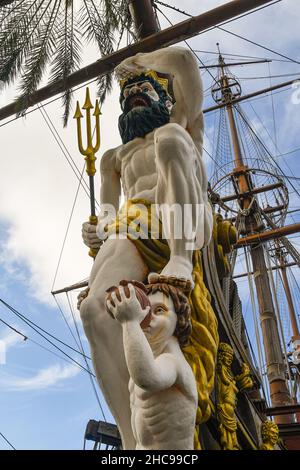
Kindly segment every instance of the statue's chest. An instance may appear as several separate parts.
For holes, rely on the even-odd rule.
[[[118,157],[119,159],[121,170],[121,175],[127,179],[127,176],[133,176],[137,178],[141,176],[153,174],[156,170],[155,157],[155,149],[153,141],[145,141],[142,143],[138,143],[133,147],[125,149],[120,152]]]

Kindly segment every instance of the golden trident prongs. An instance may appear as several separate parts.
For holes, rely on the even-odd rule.
[[[93,137],[91,123],[91,111],[94,107],[91,102],[89,88],[86,88],[86,98],[82,109],[86,110],[86,121],[87,141],[87,145],[86,149],[83,148],[82,139],[81,119],[83,118],[78,100],[74,117],[77,121],[77,129],[78,145],[80,153],[85,156],[86,166],[86,171],[89,177],[90,197],[91,214],[89,218],[90,224],[97,225],[98,220],[96,215],[95,208],[94,178],[96,171],[95,163],[96,159],[95,153],[100,149],[100,117],[101,113],[99,104],[99,100],[96,100],[95,109],[93,115],[95,117],[96,125],[95,129],[96,135],[96,145],[93,147]],[[99,250],[91,248],[88,255],[95,258]]]

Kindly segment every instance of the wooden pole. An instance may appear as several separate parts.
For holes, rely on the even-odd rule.
[[[153,34],[158,32],[160,30],[153,6],[153,2],[150,0],[129,0],[129,10],[132,18],[135,25],[135,29],[137,37],[141,39],[145,38]]]
[[[261,237],[266,234],[264,232],[246,237],[246,242],[241,238],[235,246],[247,244],[253,237],[257,243],[250,248],[259,309],[264,348],[267,366],[267,373],[270,389],[270,395],[273,407],[287,405],[291,403],[290,395],[286,384],[285,375],[285,366],[273,301],[265,259],[264,250],[263,246],[260,242]],[[233,98],[226,74],[224,68],[224,60],[220,54],[219,61],[222,71],[220,81],[224,104],[226,108],[230,127],[235,168],[232,172],[235,178],[237,189],[239,202],[242,209],[248,209],[252,201],[251,194],[252,188],[251,176],[248,168],[244,164],[243,157],[233,110]],[[291,416],[282,416],[275,419],[280,423],[291,422]],[[247,226],[252,227],[253,214],[249,215],[246,220]],[[253,210],[257,210],[257,203],[254,201]],[[300,223],[297,229],[300,230]],[[248,198],[245,194],[249,194]],[[277,231],[272,230],[273,233]]]
[[[287,236],[296,233],[300,232],[300,222],[295,224],[289,225],[275,229],[270,230],[250,235],[246,237],[239,239],[234,247],[238,247],[245,246],[255,244],[259,242],[263,242]]]
[[[232,104],[238,103],[266,93],[282,88],[293,85],[294,82],[300,81],[300,75],[299,77],[289,81],[281,83],[277,85],[263,89],[257,91],[234,99],[232,100]],[[205,114],[224,107],[226,106],[226,103],[221,103],[221,104],[210,107],[203,110],[204,115]]]
[[[0,120],[5,119],[15,114],[23,111],[29,107],[53,97],[67,89],[71,89],[85,82],[110,72],[123,60],[139,52],[148,52],[177,43],[190,38],[208,29],[216,26],[223,22],[238,16],[266,4],[271,3],[271,0],[234,0],[225,4],[199,15],[186,20],[173,26],[151,35],[142,40],[127,47],[119,50],[71,74],[67,79],[59,80],[38,90],[31,95],[25,107],[19,102],[12,103],[0,109]]]

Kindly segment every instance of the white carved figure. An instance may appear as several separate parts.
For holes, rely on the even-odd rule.
[[[185,343],[190,331],[189,305],[186,297],[173,287],[165,284],[158,284],[150,286],[151,317],[142,330],[140,324],[148,313],[150,308],[142,309],[141,305],[136,296],[135,290],[132,284],[128,284],[130,297],[127,297],[123,286],[118,287],[120,301],[115,291],[111,295],[111,300],[107,300],[107,307],[122,327],[125,357],[130,377],[129,385],[131,412],[131,423],[137,450],[192,450],[194,443],[194,432],[198,397],[194,375],[180,348],[179,340],[174,334],[178,323],[182,326],[176,329],[181,342]],[[176,313],[172,296],[176,302],[179,313]]]
[[[201,218],[196,209],[190,220],[190,231],[180,239],[176,239],[171,232],[167,242],[170,248],[170,258],[161,274],[192,280],[192,250],[186,250],[186,242],[197,240],[195,248],[199,249],[210,240],[213,222],[211,210],[207,197],[207,177],[202,159],[203,125],[202,103],[203,94],[197,61],[190,51],[177,47],[172,47],[145,54],[139,54],[123,61],[117,69],[119,76],[134,76],[122,87],[120,100],[122,111],[119,122],[123,145],[108,151],[102,157],[100,166],[101,178],[100,204],[112,204],[118,211],[121,183],[126,200],[144,199],[154,204],[181,205],[190,204],[193,208],[202,207]],[[128,385],[129,376],[124,354],[121,324],[107,315],[105,305],[106,290],[113,285],[118,285],[121,279],[133,279],[144,282],[150,269],[132,240],[108,238],[103,245],[97,237],[95,226],[85,223],[83,227],[83,239],[88,246],[94,248],[101,246],[94,263],[89,282],[89,292],[87,297],[81,296],[80,312],[85,332],[89,341],[94,366],[98,381],[119,428],[124,449],[135,449],[136,443],[132,432]],[[158,84],[144,75],[150,70],[172,75],[174,100],[159,88]]]

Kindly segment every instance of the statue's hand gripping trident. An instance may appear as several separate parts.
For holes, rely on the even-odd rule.
[[[78,100],[74,117],[77,122],[77,129],[78,145],[80,153],[85,156],[86,166],[86,171],[89,177],[90,197],[90,203],[91,211],[89,219],[89,223],[92,225],[97,225],[98,220],[96,215],[95,208],[94,176],[96,172],[95,162],[96,160],[96,154],[100,147],[100,117],[101,113],[99,104],[99,100],[96,100],[95,109],[93,115],[95,117],[96,125],[95,129],[96,135],[96,145],[93,147],[93,136],[91,124],[91,111],[94,107],[91,102],[89,88],[86,88],[86,98],[82,109],[86,110],[86,121],[87,141],[87,145],[86,149],[83,148],[82,139],[81,119],[83,118]],[[94,258],[95,258],[99,249],[90,248],[89,255]]]

